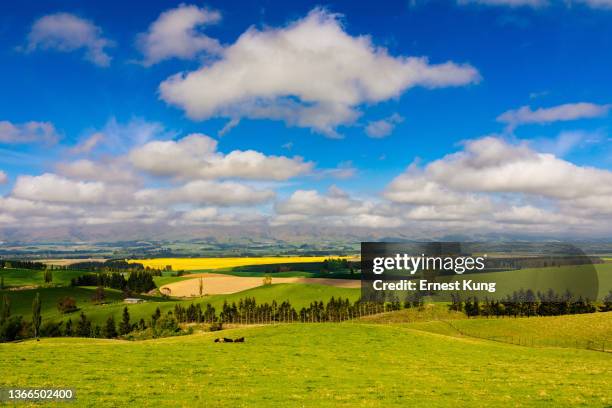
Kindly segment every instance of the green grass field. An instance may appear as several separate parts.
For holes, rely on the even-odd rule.
[[[451,322],[452,326],[462,333],[475,337],[506,338],[523,338],[527,341],[534,339],[537,344],[543,344],[547,343],[563,345],[567,344],[571,346],[577,340],[581,345],[588,341],[598,344],[604,341],[608,343],[608,348],[612,350],[612,312],[591,314],[558,316],[531,318],[473,319],[467,319]]]
[[[533,318],[469,319],[462,313],[450,312],[444,303],[428,303],[423,310],[408,309],[371,316],[345,323],[295,324],[244,327],[216,332],[140,341],[58,338],[0,344],[0,367],[10,367],[9,373],[0,377],[0,387],[69,387],[77,389],[77,407],[122,406],[306,406],[310,407],[361,406],[417,406],[440,407],[471,406],[573,406],[604,407],[612,405],[612,353],[587,350],[583,343],[612,341],[612,313]],[[358,300],[361,290],[310,284],[273,284],[229,295],[216,295],[190,300],[177,300],[141,295],[147,302],[128,306],[132,322],[149,319],[158,306],[165,313],[177,304],[210,303],[219,311],[224,301],[233,302],[246,297],[254,297],[258,303],[289,300],[297,310],[313,301],[326,301],[332,297]],[[43,320],[78,319],[78,312],[63,316],[56,309],[57,300],[65,296],[75,297],[79,308],[96,324],[102,325],[111,313],[119,321],[124,305],[121,291],[105,289],[108,304],[98,305],[91,301],[95,288],[66,286],[0,291],[11,298],[11,312],[30,320],[32,299],[40,292]],[[0,270],[15,286],[40,285],[37,271]],[[221,344],[213,342],[214,337],[246,337],[245,344]],[[154,279],[158,285],[189,278],[165,275]],[[506,339],[516,337],[536,339],[529,344],[514,345]],[[68,276],[57,270],[53,279],[68,284]],[[607,263],[600,271],[604,284],[611,269]],[[260,274],[259,270],[233,273]],[[291,271],[282,274],[308,273]]]
[[[10,374],[0,377],[1,387],[75,387],[79,407],[153,406],[160,407],[227,406],[379,407],[400,406],[453,407],[459,406],[498,407],[505,406],[604,407],[612,404],[612,354],[583,350],[523,347],[477,339],[452,337],[410,329],[406,326],[353,323],[298,324],[245,328],[222,331],[222,335],[231,337],[246,336],[245,344],[222,344],[212,342],[219,332],[137,342],[70,338],[47,339],[0,345],[0,366],[11,367]]]
[[[559,267],[531,268],[500,272],[491,272],[444,276],[439,277],[438,281],[445,281],[471,279],[475,282],[497,282],[497,292],[493,294],[482,291],[481,299],[487,296],[491,298],[502,298],[522,289],[530,288],[535,292],[539,291],[546,292],[549,288],[561,294],[568,290],[576,295],[594,292],[590,288],[598,289],[595,295],[585,297],[601,299],[612,290],[612,263],[603,263],[605,264],[565,266]]]
[[[37,286],[44,285],[44,279],[43,277],[44,271],[40,270],[36,270],[12,268],[0,268],[0,276],[4,277],[4,281],[5,287]],[[53,279],[51,284],[56,285],[69,285],[72,278],[81,275],[86,272],[73,270],[53,270],[52,275]]]

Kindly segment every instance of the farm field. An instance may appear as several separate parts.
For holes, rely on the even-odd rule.
[[[169,258],[135,259],[129,261],[136,262],[152,268],[162,269],[171,264],[173,270],[183,270],[187,271],[202,270],[211,270],[252,265],[264,265],[308,263],[318,263],[330,258],[338,258],[356,260],[359,258],[352,257],[314,256],[312,257],[279,256],[275,257],[237,257],[233,258],[229,257],[207,258]]]
[[[423,406],[440,407],[471,406],[507,406],[604,407],[612,404],[612,354],[585,350],[523,347],[471,338],[459,338],[415,330],[407,326],[353,323],[325,323],[321,324],[292,324],[225,330],[223,336],[247,338],[244,344],[213,343],[218,332],[137,342],[71,338],[47,339],[0,345],[0,365],[12,368],[10,375],[0,376],[0,386],[75,387],[79,407],[145,406],[180,407],[203,406],[295,406],[318,407],[355,406]]]
[[[176,297],[195,297],[199,296],[200,283],[202,283],[203,293],[211,295],[216,294],[226,294],[235,293],[264,285],[262,277],[245,277],[221,274],[207,273],[189,275],[192,279],[185,279],[162,286],[160,290],[169,290],[170,295]],[[361,288],[361,280],[297,277],[278,277],[274,276],[270,278],[272,284],[286,284],[290,283],[307,284],[315,284],[345,288]]]

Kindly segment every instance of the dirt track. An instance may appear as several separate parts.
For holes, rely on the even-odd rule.
[[[188,279],[162,286],[160,289],[170,289],[170,295],[178,297],[192,297],[199,296],[200,278],[203,278],[203,294],[206,295],[235,293],[263,285],[263,277],[242,277],[229,275],[209,273],[191,275],[194,279]],[[283,283],[293,283],[318,284],[346,288],[360,288],[360,280],[316,278],[289,277],[291,278],[272,278],[272,284]]]

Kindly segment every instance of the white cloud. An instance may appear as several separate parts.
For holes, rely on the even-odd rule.
[[[313,166],[312,162],[305,162],[299,157],[289,158],[282,156],[267,156],[259,152],[251,150],[244,151],[236,150],[224,155],[217,151],[217,141],[205,135],[199,134],[192,134],[178,141],[154,141],[134,149],[130,152],[129,157],[135,167],[154,175],[190,179],[204,179],[233,178],[258,180],[286,180],[293,177],[310,172]]]
[[[183,203],[230,206],[233,205],[252,205],[262,203],[274,199],[275,193],[270,190],[259,190],[247,185],[234,182],[218,182],[202,180],[188,182],[184,185],[177,188],[157,189],[147,189],[136,192],[135,198],[138,202],[145,203],[166,204]]]
[[[560,121],[567,121],[602,117],[607,115],[612,105],[601,105],[590,103],[580,102],[582,103],[570,103],[547,108],[540,108],[533,110],[528,106],[524,106],[518,109],[507,111],[498,116],[497,121],[507,124],[510,130],[520,125],[527,124],[545,124]]]
[[[459,204],[467,199],[467,195],[456,192],[444,186],[440,183],[434,180],[427,174],[412,165],[406,172],[398,176],[390,183],[385,192],[385,197],[394,202],[407,204],[422,205],[432,205],[441,206]]]
[[[380,120],[374,121],[369,122],[365,129],[367,135],[372,138],[383,138],[391,134],[397,124],[403,122],[404,118],[395,112],[394,114],[386,118]]]
[[[18,177],[15,183],[12,194],[14,197],[36,201],[44,201],[64,203],[85,203],[89,204],[98,203],[106,200],[106,189],[104,184],[100,182],[91,182],[75,181],[50,173],[46,173],[39,176],[29,176],[23,175]]]
[[[359,201],[351,199],[346,193],[336,188],[332,188],[327,195],[321,195],[315,190],[298,190],[292,193],[288,199],[276,203],[275,208],[276,212],[280,214],[295,214],[312,216],[315,215],[340,215],[357,214],[364,211],[363,204]]]
[[[0,170],[0,184],[6,184],[8,181],[8,177],[6,173],[4,171]]]
[[[416,86],[432,88],[463,85],[478,82],[480,78],[478,71],[470,65],[450,62],[434,65],[425,58],[390,56],[386,49],[374,46],[369,36],[351,36],[344,31],[337,16],[316,8],[304,18],[282,28],[259,30],[252,27],[239,37],[236,42],[223,50],[220,59],[193,72],[176,74],[160,84],[161,97],[168,103],[183,108],[191,118],[228,117],[234,119],[245,117],[283,120],[290,125],[307,127],[330,136],[337,136],[336,126],[350,124],[359,116],[358,105],[365,103],[375,103],[399,96],[406,89]]]
[[[110,65],[111,58],[107,53],[105,49],[114,45],[111,41],[102,36],[102,30],[97,26],[89,21],[72,14],[66,13],[58,13],[45,16],[35,21],[28,36],[26,51],[30,52],[38,49],[49,50],[53,50],[61,52],[70,52],[85,48],[86,53],[85,55],[86,59],[99,66],[106,66]]]
[[[612,213],[609,204],[612,200],[612,171],[574,164],[549,153],[537,152],[526,143],[511,144],[499,137],[487,137],[467,142],[463,150],[434,161],[421,168],[414,165],[390,183],[384,194],[394,204],[408,206],[401,212],[407,219],[433,222],[442,220],[478,224],[484,230],[497,230],[502,225],[507,231],[511,230],[510,224],[517,226],[547,225],[539,229],[530,228],[532,233],[568,232],[573,229],[581,233],[605,229],[604,224],[596,222],[597,216],[607,220]]]
[[[132,183],[136,181],[136,177],[130,168],[125,165],[122,161],[117,159],[113,160],[106,160],[102,162],[97,162],[85,159],[83,159],[65,163],[58,163],[56,167],[58,173],[67,177],[78,180],[126,183]]]
[[[266,219],[264,215],[256,213],[252,211],[246,212],[234,211],[230,212],[222,211],[215,207],[204,207],[182,212],[177,219],[171,221],[169,225],[180,226],[207,225],[238,226],[250,225],[254,223],[265,223]]]
[[[462,5],[473,4],[478,4],[490,6],[504,6],[513,8],[520,7],[542,8],[550,4],[547,0],[458,0],[458,4]]]
[[[105,138],[104,134],[100,132],[96,132],[77,145],[70,149],[71,154],[82,154],[91,152],[94,148],[102,142]]]
[[[176,8],[165,11],[149,27],[147,32],[139,34],[137,40],[138,47],[144,56],[143,65],[149,66],[170,58],[192,59],[202,52],[217,54],[221,52],[222,48],[218,41],[199,32],[200,29],[220,21],[221,17],[220,12],[208,10],[192,5],[181,4]]]
[[[323,226],[328,226],[370,228],[394,228],[400,226],[406,222],[400,217],[375,203],[351,198],[347,193],[333,185],[325,195],[313,190],[296,190],[287,200],[278,201],[275,205],[276,217],[271,221],[272,225],[305,224]]]
[[[525,205],[521,206],[513,206],[507,210],[497,212],[494,216],[496,221],[501,223],[524,224],[530,225],[537,224],[558,224],[579,223],[582,221],[574,217],[571,217],[565,214],[554,213],[531,205]]]
[[[523,193],[552,198],[575,198],[612,193],[612,172],[587,166],[579,166],[559,158],[551,154],[534,152],[526,144],[512,145],[498,138],[488,137],[467,143],[464,151],[453,154],[429,164],[424,171],[433,180],[455,190],[466,191]]]
[[[49,122],[40,122],[32,121],[20,124],[14,124],[8,121],[0,121],[0,143],[15,144],[40,142],[48,144],[56,143],[59,138],[59,136],[53,124]]]

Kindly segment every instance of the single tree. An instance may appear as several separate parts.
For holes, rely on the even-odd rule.
[[[103,286],[97,286],[96,290],[93,295],[92,298],[93,303],[103,303],[106,297],[105,291]]]
[[[70,313],[75,311],[78,309],[76,304],[76,300],[71,297],[67,296],[65,297],[60,299],[57,306],[58,310],[62,313]]]
[[[40,328],[42,320],[41,315],[41,305],[39,293],[37,293],[34,298],[32,305],[32,325],[34,337],[38,339],[40,332]]]
[[[10,316],[10,300],[7,295],[3,295],[2,300],[0,304],[0,324],[4,323]]]
[[[204,278],[200,277],[199,282],[199,295],[202,296],[203,294],[203,279]]]
[[[53,276],[52,278],[52,273],[50,269],[46,269],[44,273],[44,280],[46,284],[50,284],[52,282]]]
[[[71,319],[68,319],[65,326],[64,333],[65,336],[72,336],[73,334],[72,322]]]
[[[114,317],[112,316],[113,315],[109,316],[105,325],[103,329],[103,333],[102,333],[105,338],[113,338],[117,337],[117,333],[116,328]]]
[[[119,325],[119,333],[120,335],[124,335],[128,334],[131,330],[132,328],[130,322],[130,317],[129,312],[127,306],[125,306],[123,311],[122,320]]]
[[[88,320],[85,314],[81,311],[80,318],[76,326],[76,335],[80,337],[90,337],[91,335],[91,321]]]

